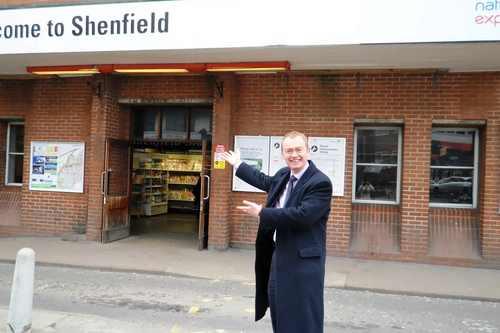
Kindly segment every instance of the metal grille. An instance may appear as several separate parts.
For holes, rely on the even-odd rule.
[[[401,248],[401,215],[399,206],[385,205],[353,205],[351,213],[350,250],[355,251],[383,253],[399,253]]]
[[[479,224],[479,218],[477,212],[472,210],[448,208],[436,208],[431,210],[429,218],[429,256],[466,259],[481,259],[481,242]]]
[[[9,226],[19,226],[21,219],[21,204],[22,196],[21,192],[0,192],[0,225]]]

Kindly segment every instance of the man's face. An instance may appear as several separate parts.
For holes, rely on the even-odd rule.
[[[283,141],[282,150],[282,154],[285,161],[292,171],[293,175],[294,174],[298,173],[306,167],[308,158],[310,153],[310,149],[306,147],[306,143],[304,141],[301,137],[298,136],[294,138],[288,137]]]

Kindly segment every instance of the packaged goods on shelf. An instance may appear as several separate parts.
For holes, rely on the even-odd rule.
[[[196,160],[178,159],[173,159],[169,158],[162,161],[162,165],[163,169],[179,171],[201,171],[202,166],[201,161]]]
[[[182,189],[184,190],[170,190],[168,199],[175,200],[185,200],[194,201],[195,197],[194,194],[187,189]]]
[[[190,184],[194,185],[197,183],[199,176],[189,175],[181,175],[169,174],[169,176],[168,181],[171,183]]]

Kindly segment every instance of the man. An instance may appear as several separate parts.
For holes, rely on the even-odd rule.
[[[328,216],[331,209],[332,185],[330,179],[315,167],[313,161],[308,161],[310,150],[304,134],[293,131],[282,138],[282,154],[287,166],[279,170],[274,177],[268,176],[241,162],[240,152],[226,152],[221,156],[236,169],[236,176],[248,183],[268,193],[267,201],[265,207],[254,202],[244,201],[245,206],[236,207],[255,217],[260,217],[259,228],[256,241],[256,261],[255,265],[256,281],[256,322],[263,317],[269,306],[274,333],[322,333],[324,317],[324,284],[326,249],[326,232]],[[289,188],[292,192],[287,196]]]

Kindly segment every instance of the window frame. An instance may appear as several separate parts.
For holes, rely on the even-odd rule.
[[[12,155],[16,155],[23,156],[23,171],[24,169],[24,148],[22,153],[14,152],[10,152],[10,142],[11,126],[13,125],[17,125],[15,126],[21,125],[25,126],[25,122],[8,122],[7,127],[6,153],[5,179],[5,182],[4,182],[6,186],[13,186],[22,187],[23,183],[9,183],[9,166],[10,156]],[[24,146],[25,148],[25,143]]]
[[[433,126],[432,131],[436,130],[439,131],[448,131],[458,132],[456,131],[474,132],[474,158],[473,175],[472,198],[473,204],[447,203],[431,203],[429,198],[429,207],[448,208],[459,208],[476,209],[477,207],[478,190],[479,160],[479,145],[480,137],[479,128],[455,127],[445,127]],[[448,166],[431,166],[429,160],[429,176],[432,169],[470,169],[470,167],[456,166],[458,167]],[[431,179],[429,178],[429,184]],[[430,187],[428,189],[430,192]],[[431,146],[432,148],[432,141]]]
[[[378,126],[374,125],[372,126],[355,126],[354,131],[354,138],[352,183],[351,200],[353,203],[368,204],[400,205],[401,181],[402,159],[402,149],[403,127],[397,126]],[[356,198],[356,188],[357,170],[357,166],[364,166],[397,166],[397,181],[395,201],[379,200],[365,200]],[[357,163],[357,146],[358,130],[379,130],[383,131],[398,130],[398,148],[397,163],[395,164],[360,163]]]

